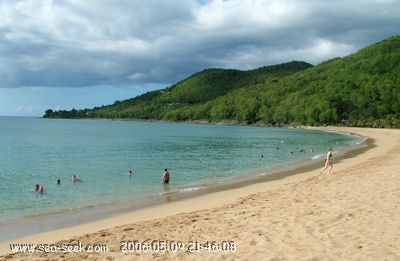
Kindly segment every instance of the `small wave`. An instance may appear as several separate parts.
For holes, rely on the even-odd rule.
[[[367,137],[363,137],[363,139],[362,139],[356,143],[358,145],[363,144],[369,139]]]
[[[158,194],[162,196],[167,195],[176,194],[180,192],[178,191],[172,191],[170,192],[166,192]]]
[[[186,188],[181,190],[181,192],[185,193],[186,192],[191,192],[201,190],[205,188],[203,187],[195,187],[191,188]]]
[[[324,155],[316,155],[312,157],[312,160],[319,159]]]

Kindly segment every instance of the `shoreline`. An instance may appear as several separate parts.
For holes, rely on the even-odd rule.
[[[361,177],[365,183],[367,178],[362,176],[364,172],[374,175],[372,169],[379,172],[379,168],[366,164],[372,160],[380,160],[384,167],[389,166],[399,167],[397,162],[386,162],[400,152],[395,150],[399,145],[400,130],[330,127],[326,128],[310,128],[321,130],[332,130],[353,133],[368,137],[375,144],[367,150],[356,156],[344,155],[335,159],[333,172],[339,175],[320,175],[317,169],[294,169],[295,174],[278,180],[249,184],[191,198],[168,203],[73,227],[43,233],[0,243],[0,253],[10,253],[9,243],[51,244],[61,240],[68,242],[85,241],[91,243],[100,243],[101,239],[110,246],[114,245],[111,253],[98,254],[94,253],[89,258],[123,257],[128,258],[133,256],[122,254],[117,246],[121,242],[115,239],[115,235],[128,231],[126,236],[130,239],[144,239],[152,235],[152,239],[177,240],[173,232],[161,224],[169,224],[171,230],[183,231],[182,220],[191,219],[190,226],[186,227],[186,232],[197,240],[210,241],[224,238],[234,240],[242,250],[234,253],[219,252],[212,257],[220,257],[224,255],[237,258],[249,255],[262,257],[266,254],[279,258],[293,253],[294,259],[302,257],[297,255],[300,250],[288,243],[281,245],[274,251],[268,249],[279,238],[283,241],[289,241],[290,235],[276,237],[269,235],[269,241],[257,240],[263,235],[271,233],[279,223],[287,220],[286,228],[293,226],[299,223],[289,214],[294,214],[292,209],[288,209],[288,214],[277,213],[288,206],[284,205],[277,209],[275,204],[269,203],[281,200],[274,195],[284,195],[288,198],[300,188],[300,193],[294,197],[299,203],[296,209],[303,209],[304,214],[309,218],[315,214],[325,213],[328,207],[324,208],[319,212],[311,209],[319,204],[320,197],[313,204],[314,196],[308,193],[307,197],[301,197],[309,189],[313,190],[316,194],[325,192],[320,190],[333,190],[334,196],[342,191],[335,191],[337,180],[341,180],[345,185],[350,172]],[[42,253],[26,254],[20,254],[2,256],[8,259],[33,257],[42,259],[51,258],[72,258],[81,259],[83,253],[65,253],[65,257],[58,253]],[[269,212],[263,213],[264,218],[257,218],[268,224],[265,231],[260,227],[255,226],[256,221],[244,224],[242,220],[249,217],[245,213],[259,213],[260,207],[270,208]],[[180,253],[142,253],[140,257],[146,259],[166,255],[171,258],[188,256],[187,251]],[[244,202],[260,202],[259,196],[265,200],[254,209],[250,207],[243,208]],[[400,256],[398,244],[396,237],[390,252],[398,257]],[[226,219],[226,214],[235,222],[231,225],[242,224],[232,232]],[[315,251],[316,255],[329,252],[331,257],[340,256],[340,253],[325,250]],[[292,232],[299,234],[308,232],[292,227]],[[325,182],[334,183],[332,187],[318,187]],[[224,212],[224,216],[217,216],[222,220],[207,218]],[[283,214],[282,219],[273,219],[273,215]],[[359,256],[360,248],[354,250],[351,254]],[[342,222],[346,222],[352,217],[344,215]],[[183,233],[178,239],[187,243]],[[345,193],[341,203],[348,203]],[[325,241],[329,242],[329,237],[320,234]],[[198,257],[207,257],[207,253],[200,253]],[[281,229],[277,232],[284,235],[286,229]],[[333,208],[340,208],[335,204],[328,204]],[[311,224],[309,230],[315,230],[315,226]],[[390,172],[380,174],[393,175]],[[206,230],[210,226],[215,230]],[[217,232],[221,229],[217,226],[222,226],[222,232]],[[245,245],[249,251],[243,251]],[[327,225],[322,219],[321,224]],[[275,224],[270,219],[277,220]],[[260,247],[264,244],[267,249]],[[310,187],[310,183],[317,186]],[[359,215],[351,213],[353,217]],[[200,226],[193,226],[198,222]],[[137,229],[139,233],[132,233]],[[399,209],[392,210],[398,213]],[[396,233],[395,229],[390,234]],[[285,253],[285,247],[289,252]]]
[[[311,159],[312,153],[310,158],[298,160],[290,163],[280,164],[261,169],[257,169],[238,175],[234,179],[230,178],[210,186],[196,187],[191,190],[179,190],[165,191],[165,193],[150,195],[133,199],[126,199],[74,209],[64,209],[56,211],[48,212],[11,219],[6,223],[0,225],[0,244],[21,238],[62,229],[67,229],[73,227],[87,224],[94,221],[98,221],[123,215],[170,203],[189,199],[212,193],[240,188],[259,183],[270,182],[276,180],[280,180],[299,173],[319,168],[322,160],[321,155],[315,154]],[[352,145],[351,147],[341,148],[335,156],[336,161],[347,157],[347,153],[358,154],[367,149],[372,141],[367,138],[360,136],[368,140]],[[352,133],[342,132],[341,135],[353,135]],[[321,130],[326,131],[331,132],[328,130]]]

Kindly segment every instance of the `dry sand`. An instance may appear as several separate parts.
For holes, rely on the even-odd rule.
[[[123,215],[79,226],[36,235],[0,244],[0,259],[5,260],[146,260],[313,260],[400,260],[400,130],[348,128],[328,128],[336,130],[355,133],[372,138],[375,146],[358,156],[346,158],[334,163],[333,174],[320,175],[317,169],[276,181],[249,185],[241,188],[218,192]],[[106,244],[109,251],[104,253],[72,252],[43,253],[38,252],[11,254],[9,243],[52,244],[59,246],[66,244],[78,244],[80,241],[82,245],[93,244]],[[183,249],[176,252],[172,250],[124,253],[119,249],[124,245],[121,241],[129,242],[135,240],[146,243],[166,241],[168,245],[174,245],[170,241],[182,241]],[[228,248],[228,253],[220,250],[215,252],[206,250],[192,253],[187,250],[195,245],[190,241],[196,241],[203,244],[214,241]]]

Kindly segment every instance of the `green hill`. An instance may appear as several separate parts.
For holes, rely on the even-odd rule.
[[[245,71],[220,69],[207,69],[165,89],[151,92],[107,106],[92,109],[65,111],[57,111],[47,110],[44,117],[83,118],[112,118],[179,121],[232,122],[250,124],[264,124],[273,125],[281,123],[307,125],[338,124],[346,123],[351,126],[379,126],[400,127],[400,36],[396,36],[372,45],[346,57],[329,60],[314,67],[304,62],[292,62]]]

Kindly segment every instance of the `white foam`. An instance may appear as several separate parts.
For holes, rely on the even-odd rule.
[[[181,192],[185,192],[183,193],[187,192],[191,192],[201,190],[205,188],[203,187],[194,187],[192,188],[186,188],[181,191]]]
[[[312,157],[312,160],[320,159],[322,156],[321,154],[317,155],[316,155]]]

